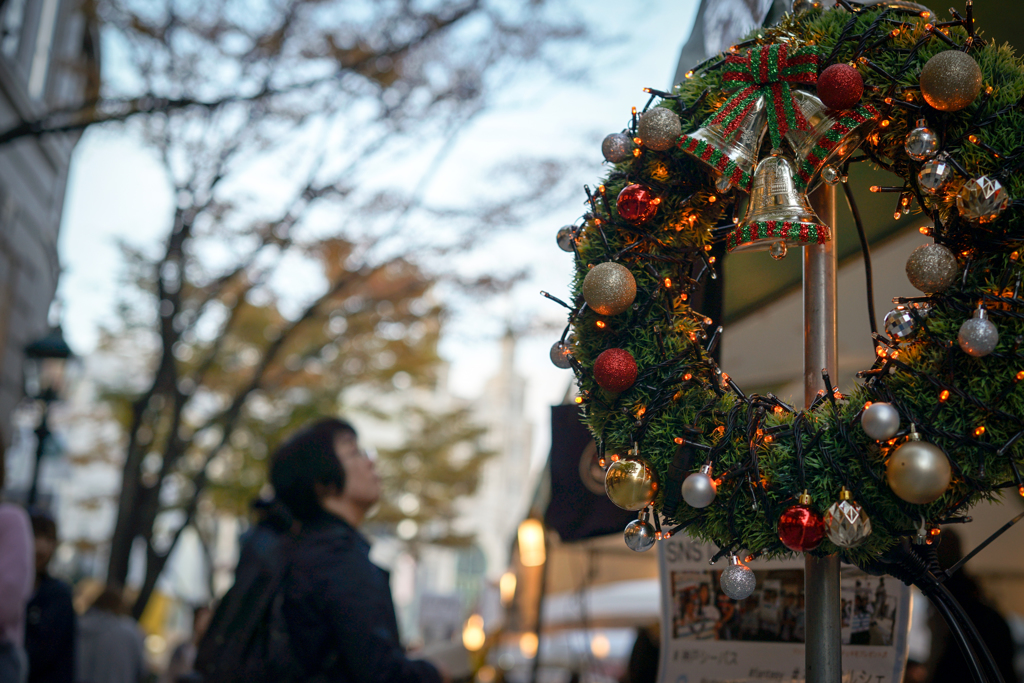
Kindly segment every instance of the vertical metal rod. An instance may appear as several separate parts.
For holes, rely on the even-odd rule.
[[[805,247],[803,257],[804,331],[804,379],[805,407],[809,405],[824,387],[821,372],[826,367],[835,382],[837,377],[837,306],[836,277],[837,265],[835,228],[836,220],[835,188],[824,185],[810,195],[811,204],[820,219],[833,228],[833,239],[825,244]],[[842,670],[841,655],[840,563],[837,554],[820,560],[807,554],[805,562],[806,636],[805,661],[807,683],[840,683]]]

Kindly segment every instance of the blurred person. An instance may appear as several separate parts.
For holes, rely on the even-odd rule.
[[[198,645],[209,625],[212,611],[208,605],[199,605],[193,609],[193,621],[191,638],[181,643],[173,650],[166,669],[160,677],[160,683],[178,683],[183,680],[187,681],[195,673],[194,668]]]
[[[660,650],[660,645],[657,634],[650,627],[642,627],[637,630],[637,635],[633,645],[625,671],[619,679],[619,683],[656,683],[657,679]]]
[[[718,592],[717,597],[718,609],[720,616],[715,625],[716,640],[740,640],[740,616],[737,603],[730,598],[723,592]]]
[[[976,581],[961,568],[945,580],[944,584],[963,608],[989,650],[997,667],[1006,683],[1017,680],[1013,662],[1015,646],[1010,628],[1003,616],[987,601]],[[928,679],[933,683],[958,683],[972,679],[967,664],[944,622],[935,610],[931,607],[929,621],[932,638],[928,667]],[[937,549],[937,559],[942,569],[948,569],[957,563],[963,556],[960,537],[952,530],[943,530]]]
[[[78,621],[78,645],[76,655],[76,683],[139,683],[146,675],[143,634],[135,621],[126,614],[122,589],[118,586],[108,585]]]
[[[284,561],[286,568],[269,616],[272,643],[287,643],[287,647],[266,647],[263,671],[281,671],[296,679],[375,683],[440,683],[445,679],[437,665],[408,658],[401,645],[387,572],[369,561],[369,543],[357,530],[382,493],[374,463],[359,446],[355,429],[347,422],[330,417],[303,428],[279,447],[271,457],[270,478],[277,502],[263,506],[264,518],[245,541],[236,573],[236,587],[261,587],[260,576],[273,575]],[[237,625],[266,613],[250,614],[244,602],[253,598],[251,589],[225,595],[200,646],[196,667],[208,680],[237,680],[237,671],[225,671],[225,653]],[[241,653],[239,664],[249,664],[264,653]],[[284,631],[278,631],[278,614]]]
[[[25,647],[29,664],[28,683],[71,683],[74,679],[74,672],[76,617],[72,602],[72,591],[69,585],[49,574],[48,567],[58,544],[57,524],[47,513],[33,511],[31,521],[35,544],[35,589],[26,609]]]
[[[22,507],[0,501],[0,668],[0,682],[23,683],[27,678],[27,660],[24,650],[24,635],[25,609],[33,589],[33,548],[30,518]],[[0,492],[4,485],[4,468],[0,465]],[[0,446],[0,459],[3,459],[3,450]]]

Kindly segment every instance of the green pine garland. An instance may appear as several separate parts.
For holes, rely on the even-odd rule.
[[[911,195],[938,226],[935,239],[957,252],[963,278],[943,294],[916,298],[933,306],[916,339],[902,345],[896,358],[879,358],[865,382],[848,397],[821,401],[814,411],[793,411],[766,397],[742,397],[713,365],[706,346],[715,324],[687,305],[687,294],[699,284],[692,276],[704,264],[703,278],[713,271],[705,248],[726,236],[716,229],[739,193],[718,194],[708,170],[677,146],[661,153],[648,149],[609,170],[577,235],[570,347],[579,384],[584,418],[605,455],[625,455],[634,444],[664,483],[680,438],[712,447],[715,477],[722,477],[715,503],[699,511],[681,503],[674,519],[696,537],[726,549],[770,556],[789,553],[777,537],[777,519],[806,486],[816,510],[823,513],[846,485],[871,518],[873,533],[862,546],[845,551],[825,541],[814,554],[842,552],[849,562],[868,561],[920,527],[922,517],[934,526],[961,514],[974,504],[1020,482],[1013,469],[1024,457],[1024,438],[1009,443],[1024,426],[1024,382],[1015,379],[1024,366],[1024,299],[1015,298],[1022,273],[1016,251],[1024,239],[1024,214],[1013,204],[997,221],[981,226],[965,223],[958,214],[951,194],[935,201],[917,191],[918,163],[905,156],[903,139],[921,117],[942,134],[946,150],[970,177],[999,173],[1011,196],[1024,198],[1024,68],[1010,47],[985,44],[959,25],[948,28],[948,39],[959,46],[973,40],[970,50],[991,90],[961,112],[945,113],[929,108],[922,99],[917,77],[928,58],[952,47],[920,17],[897,9],[807,10],[751,37],[762,45],[786,41],[817,47],[821,70],[831,63],[857,61],[866,86],[863,104],[877,108],[884,120],[857,152],[906,180]],[[942,447],[953,461],[954,481],[945,495],[930,505],[911,505],[896,497],[885,482],[885,458],[905,437],[880,445],[865,435],[856,420],[866,401],[890,401],[901,411],[901,436],[912,421],[925,439]],[[732,92],[714,60],[658,103],[680,115],[685,139],[717,112]],[[637,282],[637,296],[633,308],[616,316],[600,316],[584,305],[581,286],[590,266],[612,260],[629,267]],[[636,359],[640,374],[632,388],[616,396],[599,388],[591,373],[596,356],[612,346],[628,350]],[[971,358],[957,347],[957,330],[983,298],[1001,335],[996,351],[983,359]],[[617,217],[614,198],[630,182],[648,186],[661,200],[656,216],[638,227]],[[805,485],[800,485],[796,453],[798,443],[804,459]],[[691,469],[696,472],[706,453],[699,451]],[[663,489],[654,507],[661,509]],[[973,133],[983,145],[967,140]]]

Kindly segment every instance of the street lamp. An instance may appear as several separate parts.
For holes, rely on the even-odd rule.
[[[67,361],[73,356],[72,351],[65,341],[59,325],[50,329],[45,336],[27,345],[24,350],[26,360],[24,371],[26,396],[42,403],[42,412],[40,422],[35,431],[37,442],[33,471],[27,502],[30,507],[36,504],[38,492],[38,480],[41,461],[46,443],[51,433],[48,424],[48,416],[50,404],[60,399],[63,391]]]

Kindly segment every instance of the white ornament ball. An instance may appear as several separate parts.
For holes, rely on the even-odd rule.
[[[706,507],[712,503],[716,497],[717,489],[715,482],[702,467],[702,471],[690,474],[684,481],[682,485],[682,497],[686,503],[695,508],[702,508]]]
[[[880,441],[885,441],[893,438],[900,428],[900,414],[891,404],[883,402],[873,403],[864,410],[861,416],[861,427],[870,438]]]
[[[648,522],[638,519],[630,522],[626,527],[624,531],[624,540],[627,547],[636,552],[644,552],[650,549],[654,545],[656,540],[654,527]]]
[[[723,572],[720,581],[721,590],[730,598],[736,600],[744,600],[752,595],[756,586],[756,577],[753,570],[737,561]]]

